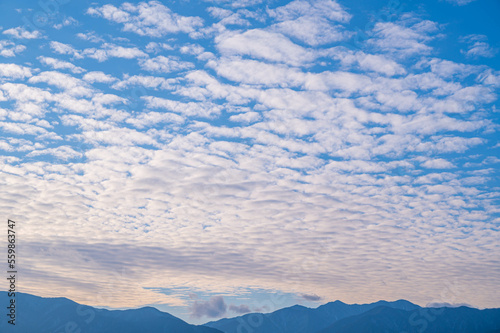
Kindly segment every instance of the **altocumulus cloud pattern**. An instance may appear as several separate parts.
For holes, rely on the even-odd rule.
[[[498,56],[498,2],[460,0],[418,2],[374,1],[369,4],[326,0],[264,1],[260,0],[166,1],[143,2],[54,0],[1,3],[0,68],[0,204],[3,217],[18,220],[23,291],[43,296],[64,296],[84,304],[121,307],[157,304],[191,310],[195,316],[218,316],[230,311],[235,314],[252,310],[252,290],[280,291],[310,301],[338,298],[349,303],[404,298],[422,305],[432,301],[461,302],[482,307],[499,307],[500,257],[498,191],[499,187],[498,98],[500,79]],[[222,297],[245,295],[246,300],[226,305]],[[214,297],[199,300],[190,293]]]

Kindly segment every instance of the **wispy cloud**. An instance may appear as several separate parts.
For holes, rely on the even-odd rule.
[[[323,299],[319,296],[314,294],[310,295],[306,294],[301,295],[302,298],[308,301],[320,301]]]
[[[199,318],[205,316],[209,318],[216,318],[221,317],[226,314],[227,306],[222,296],[215,296],[210,298],[210,300],[206,301],[195,301],[191,307],[191,315],[196,318]]]
[[[37,39],[42,37],[42,36],[41,32],[37,30],[31,31],[29,31],[22,27],[15,27],[17,28],[12,28],[4,30],[2,34],[11,36],[12,38],[19,39]]]
[[[374,33],[374,38],[367,41],[368,44],[373,46],[377,50],[402,57],[406,57],[414,55],[423,55],[431,53],[432,49],[427,43],[434,38],[439,30],[439,26],[434,21],[416,19],[410,15],[406,15],[400,20],[396,22],[384,22],[376,23],[373,29]]]
[[[54,69],[67,69],[74,73],[81,73],[86,71],[83,68],[76,66],[72,63],[60,60],[54,58],[48,57],[39,56],[37,59],[43,64],[51,67]]]
[[[462,50],[462,53],[469,57],[477,58],[478,57],[484,57],[489,58],[493,57],[497,54],[498,50],[490,46],[487,42],[487,37],[484,35],[471,34],[473,35],[468,35],[462,38],[463,41],[468,44],[467,50]]]
[[[445,0],[448,2],[459,6],[463,6],[473,2],[477,0]]]
[[[230,305],[228,310],[238,314],[243,314],[251,312],[251,310],[247,305],[241,304],[243,305]]]

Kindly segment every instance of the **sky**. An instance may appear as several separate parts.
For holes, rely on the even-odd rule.
[[[436,303],[467,304],[478,308],[500,307],[500,248],[499,171],[500,3],[495,0],[385,1],[360,0],[274,1],[255,0],[153,1],[148,2],[44,0],[0,3],[0,208],[3,218],[17,221],[19,290],[44,297],[66,297],[83,304],[111,308],[129,308],[151,305],[196,324],[253,311],[267,312],[295,304],[313,307],[335,300],[352,303],[405,299],[423,306]]]

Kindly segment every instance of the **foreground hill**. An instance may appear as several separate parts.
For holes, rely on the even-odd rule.
[[[222,319],[218,321],[206,323],[205,326],[216,328],[226,333],[314,333],[328,327],[339,320],[345,318],[361,314],[377,307],[382,306],[404,310],[413,310],[420,307],[405,300],[401,300],[393,302],[380,301],[375,303],[358,305],[359,304],[349,305],[339,301],[331,302],[314,309],[296,305],[267,314],[247,314],[242,316],[229,319]]]
[[[17,314],[15,329],[7,321],[6,310],[4,306],[9,301],[5,292],[0,292],[0,301],[2,310],[0,324],[0,332],[33,333],[62,333],[66,332],[81,333],[211,333],[221,333],[220,331],[208,327],[191,325],[169,314],[150,307],[128,310],[112,310],[98,309],[82,305],[65,298],[44,298],[22,293],[16,293]]]

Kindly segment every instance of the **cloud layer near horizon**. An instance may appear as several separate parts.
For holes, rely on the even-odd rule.
[[[236,293],[239,288],[259,288],[294,293],[315,300],[341,299],[350,303],[403,298],[416,302],[462,302],[484,307],[500,305],[499,284],[498,153],[498,95],[500,71],[477,61],[496,52],[484,36],[462,36],[462,62],[440,58],[438,45],[447,39],[444,25],[410,12],[399,12],[394,20],[375,23],[360,42],[348,25],[355,14],[335,1],[295,1],[277,6],[245,6],[243,2],[201,4],[206,16],[182,15],[156,1],[117,5],[100,3],[42,33],[6,26],[0,44],[0,185],[0,204],[5,215],[19,221],[23,291],[49,296],[62,295],[87,304],[123,307],[159,303],[187,306],[185,298],[156,292],[155,288],[188,288],[212,294]],[[202,316],[214,309],[222,311],[223,299],[194,303],[194,314]],[[457,279],[462,288],[450,294],[448,285]],[[248,305],[232,306],[234,314],[248,310]],[[71,37],[57,34],[58,29],[69,30]],[[92,31],[94,21],[106,27]]]

